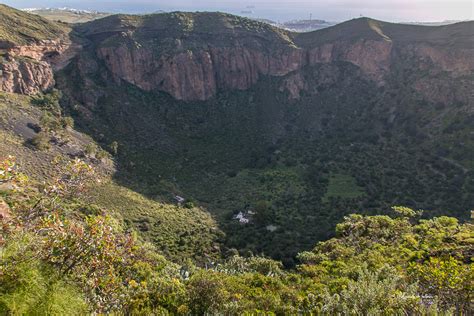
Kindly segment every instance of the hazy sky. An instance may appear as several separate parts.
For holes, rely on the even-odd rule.
[[[432,21],[455,20],[470,20],[474,18],[474,0],[252,0],[142,0],[110,0],[106,1],[94,0],[10,0],[4,1],[0,0],[0,2],[19,8],[36,7],[69,7],[114,12],[142,13],[160,10],[171,11],[175,10],[190,11],[223,11],[238,14],[242,11],[254,11],[250,16],[282,21],[287,20],[308,18],[311,13],[314,18],[336,21],[347,20],[361,15],[388,21]]]

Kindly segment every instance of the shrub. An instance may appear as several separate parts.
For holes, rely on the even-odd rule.
[[[117,156],[118,152],[119,145],[117,141],[113,141],[109,146],[109,150],[111,154],[115,156],[116,154]]]
[[[325,314],[334,315],[352,314],[357,315],[391,315],[405,314],[409,311],[413,312],[420,308],[420,298],[416,293],[416,287],[413,285],[406,285],[396,270],[388,267],[387,266],[372,272],[365,266],[358,271],[357,279],[349,281],[346,288],[340,292],[332,295],[326,294],[323,300],[324,304],[321,311]]]
[[[74,126],[74,120],[73,118],[68,116],[69,117],[66,117],[62,118],[62,124],[63,128],[73,128]]]
[[[46,150],[50,149],[50,138],[45,132],[41,132],[35,136],[29,141],[32,146],[38,150]]]
[[[98,149],[96,145],[94,143],[90,143],[85,146],[84,151],[87,156],[95,156],[95,153],[96,155]]]

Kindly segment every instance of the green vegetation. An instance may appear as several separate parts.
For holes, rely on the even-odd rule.
[[[156,55],[198,50],[211,45],[217,47],[227,47],[233,43],[231,39],[235,36],[242,37],[246,47],[264,49],[273,54],[275,50],[284,49],[294,45],[291,35],[286,31],[255,20],[219,12],[198,12],[194,13],[182,12],[174,12],[165,14],[137,15],[114,15],[79,25],[75,28],[81,34],[94,40],[97,46],[104,47],[115,47],[124,46],[132,48],[138,48],[142,47],[151,48]],[[271,46],[263,47],[255,43],[255,37],[265,41]],[[131,30],[126,34],[122,31],[126,29]],[[202,41],[201,36],[205,36],[207,41]],[[107,30],[106,36],[104,36],[104,30]],[[176,39],[180,38],[178,46]]]
[[[70,129],[74,127],[74,121],[72,117],[68,116],[64,116],[63,112],[59,103],[62,94],[57,90],[53,90],[46,94],[38,95],[32,98],[31,104],[40,108],[42,112],[38,125],[32,127],[38,134],[29,140],[29,143],[38,150],[43,151],[51,148],[50,143],[53,139],[57,142],[61,140],[67,141],[67,129]],[[95,145],[91,143],[94,155],[105,157],[105,152],[97,149]],[[86,146],[86,153],[91,154],[88,151]]]
[[[208,258],[219,256],[219,243],[223,236],[219,231],[215,222],[203,209],[176,205],[154,201],[114,183],[107,183],[95,188],[94,192],[91,192],[91,197],[97,206],[115,210],[124,221],[127,226],[139,232],[141,237],[155,245],[167,258],[177,262],[181,262],[190,257],[197,262],[205,263]]]
[[[45,151],[51,148],[50,142],[50,138],[46,133],[42,132],[40,132],[30,140],[30,144],[36,149],[41,151]]]
[[[296,102],[282,89],[294,76],[263,77],[247,91],[220,90],[216,97],[202,102],[181,102],[157,91],[145,92],[126,82],[117,85],[105,63],[97,58],[97,49],[106,46],[142,49],[157,55],[238,45],[278,53],[297,44],[308,48],[329,41],[370,39],[417,41],[424,37],[438,41],[444,27],[430,33],[402,34],[417,28],[359,19],[316,34],[296,35],[257,22],[220,13],[178,13],[141,16],[112,16],[76,27],[79,36],[87,37],[88,46],[55,76],[58,90],[30,97],[0,93],[0,310],[0,314],[93,314],[162,315],[248,314],[465,315],[472,311],[474,230],[468,212],[474,204],[474,156],[471,103],[462,101],[469,91],[472,75],[449,76],[446,72],[430,73],[430,67],[394,50],[394,60],[384,86],[377,85],[350,62],[338,62],[308,66],[298,72],[307,87]],[[54,25],[30,17],[22,24],[7,22],[7,28],[31,28],[31,35],[6,33],[8,43],[27,43],[52,35],[32,23],[38,20],[48,31]],[[415,88],[427,78],[439,82],[439,89],[452,91],[453,100],[441,104],[421,95]],[[451,43],[462,46],[463,39]]]
[[[294,266],[296,254],[311,247],[317,241],[333,237],[332,227],[346,215],[355,211],[367,214],[388,213],[394,203],[424,210],[426,218],[444,214],[466,220],[474,202],[472,187],[474,173],[469,168],[474,156],[460,153],[469,153],[472,148],[466,136],[472,132],[471,115],[464,115],[467,105],[462,105],[455,111],[438,110],[435,104],[422,100],[410,84],[413,76],[422,76],[411,69],[401,69],[393,82],[407,82],[405,86],[378,88],[372,81],[361,79],[357,67],[347,63],[310,67],[303,72],[308,85],[316,88],[295,102],[278,89],[286,78],[264,78],[248,91],[222,91],[216,98],[203,102],[179,102],[162,93],[145,92],[124,82],[119,88],[97,81],[94,89],[105,94],[93,109],[81,109],[76,100],[67,100],[64,104],[75,118],[77,126],[94,137],[105,148],[114,141],[121,145],[115,158],[119,167],[114,176],[117,183],[154,200],[169,201],[176,194],[192,200],[214,216],[225,237],[223,251],[235,248],[241,253],[263,254],[282,261],[287,266]],[[80,79],[69,84],[78,72],[72,65],[57,79],[66,96],[82,87]],[[254,211],[259,200],[270,203],[263,214],[252,215],[249,224],[242,224],[233,218],[240,212]],[[81,116],[84,111],[92,111],[94,116]],[[105,72],[106,68],[99,68],[96,73]],[[453,126],[443,133],[449,123]]]
[[[116,183],[111,177],[115,170],[109,154],[102,149],[93,139],[72,129],[60,127],[58,131],[45,133],[43,130],[37,133],[33,129],[45,129],[39,122],[46,112],[56,118],[55,104],[59,101],[57,91],[51,93],[30,97],[16,94],[0,93],[0,156],[7,156],[9,152],[16,156],[24,171],[36,182],[48,181],[56,174],[56,170],[51,166],[51,162],[58,158],[67,159],[71,156],[81,158],[94,166],[102,181],[91,191],[85,202],[92,205],[89,212],[102,208],[114,210],[114,216],[123,220],[124,227],[136,230],[142,239],[150,242],[171,260],[178,262],[182,262],[189,258],[201,263],[219,256],[223,236],[214,219],[202,207],[195,207],[191,201],[182,206],[177,206],[170,189],[177,195],[181,192],[163,181],[164,190],[162,194],[165,200],[159,201],[148,198]],[[67,118],[63,109],[59,107],[59,122]],[[112,142],[110,146],[120,152],[120,145]],[[61,140],[51,142],[53,135]],[[32,144],[40,147],[35,148]]]
[[[35,41],[56,39],[64,35],[69,31],[69,27],[63,24],[49,21],[44,18],[14,9],[0,3],[0,41],[4,41],[8,45],[25,45],[34,43]],[[0,47],[4,49],[8,47]]]
[[[352,199],[360,197],[364,195],[363,189],[357,185],[356,180],[352,177],[348,175],[340,174],[332,174],[329,179],[326,196],[325,194],[324,199],[326,200],[337,197],[341,198]]]
[[[79,160],[58,160],[52,165],[58,174],[40,190],[35,189],[36,184],[20,173],[14,159],[10,157],[0,162],[0,184],[8,184],[9,189],[0,193],[8,204],[2,207],[0,250],[0,311],[5,314],[74,314],[97,313],[160,314],[168,313],[181,315],[266,313],[289,314],[309,313],[322,314],[352,313],[369,315],[388,314],[467,314],[471,309],[474,271],[469,252],[474,245],[472,223],[460,224],[455,218],[443,217],[426,220],[417,219],[420,213],[404,207],[394,207],[394,217],[352,215],[336,226],[336,237],[320,243],[311,251],[299,254],[300,264],[294,271],[282,270],[280,263],[260,257],[242,257],[231,254],[228,258],[204,267],[197,266],[191,261],[178,265],[169,262],[150,244],[145,243],[132,232],[124,230],[122,221],[103,209],[96,209],[81,202],[96,185],[97,176],[90,166]]]
[[[52,21],[59,21],[67,23],[83,23],[91,21],[105,17],[111,15],[110,13],[99,12],[95,12],[75,11],[50,8],[51,9],[38,9],[30,11],[29,12],[40,16]]]

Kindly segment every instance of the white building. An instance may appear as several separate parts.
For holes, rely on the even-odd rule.
[[[234,219],[238,220],[241,224],[248,224],[250,221],[250,219],[246,217],[244,213],[241,211],[236,215],[235,214]]]
[[[181,203],[185,202],[185,198],[184,198],[180,196],[176,195],[174,198],[178,203],[179,204],[183,204]]]

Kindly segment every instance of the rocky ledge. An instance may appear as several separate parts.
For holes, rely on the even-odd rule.
[[[64,67],[65,61],[65,56],[71,59],[71,42],[64,40],[50,40],[48,41],[41,41],[29,45],[9,47],[0,51],[0,91],[32,95],[49,89],[55,85],[53,69]]]

